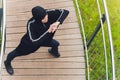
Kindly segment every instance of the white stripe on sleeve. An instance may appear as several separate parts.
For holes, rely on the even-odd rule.
[[[35,20],[33,20],[29,22],[28,25],[28,31],[30,39],[32,42],[35,42],[39,40],[49,32],[47,31],[40,36],[39,38],[35,39],[32,38],[32,35],[30,29],[30,24],[35,22]]]

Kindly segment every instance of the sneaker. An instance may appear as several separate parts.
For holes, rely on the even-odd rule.
[[[9,64],[5,61],[4,60],[4,64],[7,72],[11,75],[15,74],[14,73],[13,69],[10,62],[10,64]]]
[[[58,51],[52,51],[51,47],[49,50],[48,48],[48,52],[53,56],[57,58],[61,56],[60,55]]]

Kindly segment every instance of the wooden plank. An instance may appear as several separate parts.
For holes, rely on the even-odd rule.
[[[15,73],[14,76],[25,76],[38,75],[85,75],[85,73],[84,69],[25,69],[27,70],[23,69],[14,69]],[[3,76],[9,76],[5,69],[3,71]]]
[[[81,45],[73,45],[71,46],[60,46],[59,49],[60,52],[66,52],[69,51],[67,52],[72,51],[83,51],[83,46]],[[42,47],[40,48],[35,52],[39,53],[43,53],[48,51],[48,47]],[[15,49],[16,48],[10,47],[8,48],[6,48],[5,53],[8,53]]]
[[[22,3],[23,5],[20,5],[16,6],[18,5],[15,6],[11,4],[7,5],[7,10],[10,11],[12,10],[12,12],[14,7],[14,10],[20,11],[31,10],[34,6],[39,5],[44,7],[45,8],[59,8],[64,7],[73,6],[73,2],[71,1],[63,2],[59,2],[59,4],[52,3],[48,4],[50,3],[46,4],[41,4],[40,1],[38,2],[35,1],[34,4],[32,1],[32,4],[29,4],[28,2],[28,4],[24,2]],[[25,4],[26,5],[24,5],[24,4]]]
[[[59,29],[68,29],[75,28],[79,28],[79,26],[77,22],[72,22],[74,23],[63,23],[62,26],[61,24]],[[18,24],[20,25],[7,25],[7,29],[12,28],[22,28],[22,27],[26,28],[26,24],[21,24],[23,25]]]
[[[59,41],[61,45],[82,45],[82,41],[79,39],[73,39],[69,40],[56,40]],[[15,41],[11,42],[6,42],[6,47],[17,47],[20,42],[20,41],[15,42]]]
[[[26,28],[27,27],[15,27],[13,28],[7,28],[6,31],[7,34],[14,34],[25,33],[27,31]],[[67,34],[70,33],[68,34],[80,33],[80,30],[77,28],[74,28],[70,29],[57,29],[59,30],[55,33],[58,35],[63,34]],[[66,27],[65,25],[64,27]],[[68,25],[67,27],[69,27]],[[60,27],[61,27],[61,26],[60,25]]]
[[[79,48],[76,48],[74,44],[73,47],[72,46],[62,46],[59,48],[59,51],[64,51],[65,53],[66,51],[78,51],[79,50],[79,51],[83,51],[83,46],[82,45],[78,45]],[[43,52],[46,52],[48,50],[48,47],[42,47],[38,49],[38,50],[36,51],[37,53],[43,53]],[[8,48],[8,47],[6,48],[5,53],[11,52],[10,51],[14,50],[15,48],[11,47]],[[64,48],[67,48],[67,49],[64,49]],[[81,49],[80,46],[81,46]],[[62,50],[63,49],[63,50]]]
[[[74,17],[69,17],[63,22],[66,23],[76,22],[78,20]],[[13,22],[12,23],[14,22],[15,23],[20,23],[21,22],[24,21],[24,23],[28,21],[30,18],[29,18],[25,20],[21,20],[15,21],[17,20],[13,21],[7,21],[7,23]],[[9,25],[9,24],[8,23],[8,25]],[[20,22],[19,22],[19,21],[20,21]]]
[[[15,15],[13,16],[17,15],[16,16],[20,14],[25,15],[32,13],[31,12],[31,10],[32,8],[28,10],[26,10],[22,11],[24,10],[18,11],[20,10],[16,10],[8,11],[7,9],[7,16],[10,16]],[[75,12],[75,10],[73,6],[67,6],[69,7],[59,8],[57,9],[66,9],[70,11],[71,12]],[[49,7],[48,9],[53,9]]]
[[[43,53],[34,53],[26,56],[20,56],[20,57],[16,57],[14,61],[22,61],[23,62],[23,61],[29,61],[30,62],[30,61],[33,62],[34,61],[34,62],[38,62],[38,61],[52,61],[52,62],[56,62],[57,61],[57,62],[63,62],[64,60],[65,62],[82,62],[83,63],[84,62],[84,54],[81,54],[81,53],[76,53],[77,55],[74,54],[73,56],[73,53],[70,54],[70,53],[69,54],[66,52],[64,55],[62,52],[60,53],[61,54],[61,57],[60,58],[55,58],[50,54],[49,53],[45,53],[43,54]],[[7,55],[4,55],[4,56],[6,58]],[[79,52],[79,51],[76,51],[76,52]],[[66,56],[65,55],[66,54]],[[82,51],[81,52],[82,52]],[[67,53],[67,54],[66,54]],[[72,54],[72,55],[71,54]]]
[[[27,14],[23,14],[13,15],[15,14],[8,16],[7,17],[7,21],[14,21],[25,20],[29,20],[27,19],[31,18],[32,14],[30,11],[29,15],[27,12]],[[67,18],[67,19],[74,18],[72,17],[77,15],[76,14],[75,12],[70,12]]]
[[[26,27],[24,26],[19,27],[17,26],[10,26],[8,27],[7,27],[6,31],[7,35],[9,33],[13,33],[14,32],[16,33],[19,32],[17,33],[21,32],[25,32],[26,31]],[[59,26],[58,30],[62,30],[71,29],[76,29],[76,28],[80,31],[78,28],[79,28],[78,24],[76,23],[66,23],[68,24],[63,24]]]
[[[9,80],[7,79],[12,80],[17,80],[15,79],[20,80],[39,80],[37,79],[42,80],[85,80],[85,76],[83,75],[75,76],[69,75],[71,76],[62,75],[64,76],[51,76],[47,75],[49,76],[3,76],[3,79],[1,80]]]
[[[34,2],[34,0],[25,0],[27,1],[23,0],[11,0],[13,1],[9,0],[5,1],[8,3],[6,4],[15,4],[19,2],[20,3],[26,2],[24,3],[28,2],[26,3],[30,2]],[[50,3],[55,3],[68,1],[73,1],[71,0],[54,0],[46,1],[48,0],[44,1],[36,0],[36,2],[40,2],[41,4]],[[22,5],[22,4],[21,3],[21,5]]]
[[[14,27],[15,26],[20,27],[28,25],[27,24],[27,20],[25,21],[18,21],[14,22],[16,21],[12,22],[7,22],[7,25],[6,23],[7,27]]]
[[[79,39],[77,38],[81,39],[81,35],[79,34],[70,34],[68,35],[63,35],[55,36],[55,39]]]
[[[24,62],[12,62],[13,68],[35,68],[48,69],[62,69],[60,68],[65,69],[71,68],[69,69],[74,68],[78,68],[81,69],[79,68],[85,69],[85,63],[81,63],[75,62],[77,63],[73,62],[41,62],[43,61],[35,62],[31,62],[25,61],[27,62],[22,61]]]
[[[72,23],[62,23],[64,24],[60,25],[59,30],[62,29],[68,29],[79,28],[79,27],[78,23],[74,22],[75,23],[70,22]]]
[[[38,61],[43,62],[75,62],[84,63],[85,61],[84,62],[84,57],[66,57],[68,58],[64,57],[65,58],[59,57],[61,58],[49,58],[45,59],[47,58],[43,58],[39,59],[41,58],[35,58],[29,59],[23,58],[14,60],[12,61],[19,62],[25,62],[23,61],[28,62],[40,62]]]
[[[79,28],[79,26],[77,22],[72,22],[70,23],[63,23],[62,26],[61,24],[59,29],[68,29],[75,28]],[[22,25],[10,25],[12,26],[8,25],[7,24],[7,29],[10,28],[20,28],[25,27],[26,29],[26,25],[24,24]]]
[[[59,50],[62,51],[70,51],[75,50],[73,51],[77,50],[81,50],[79,51],[83,50],[83,45],[70,45],[66,46],[59,46]],[[36,51],[36,52],[43,51],[47,50],[47,47],[41,47],[41,48]],[[14,49],[16,47],[5,47],[8,48],[13,48]]]
[[[7,23],[7,27],[12,26],[26,26],[27,22],[29,19],[27,20],[13,21],[15,22],[9,21]],[[77,20],[74,16],[73,18],[67,19],[63,22],[65,23],[70,23],[77,22]]]
[[[24,6],[30,6],[32,4],[33,5],[34,5],[37,4],[35,5],[44,4],[42,5],[53,4],[53,3],[56,4],[61,3],[72,2],[72,0],[62,0],[54,1],[56,0],[52,1],[54,0],[49,1],[45,0],[45,1],[40,0],[42,1],[38,0],[34,1],[34,4],[33,4],[33,0],[28,1],[30,0],[28,0],[24,1],[20,0],[22,1],[16,1],[10,2],[12,1],[7,1],[8,6],[7,4],[7,6],[19,7]],[[10,5],[12,4],[16,4],[18,5]],[[18,3],[19,3],[20,4],[18,4]]]
[[[53,37],[57,40],[60,39],[58,40],[62,40],[65,39],[63,40],[70,39],[81,39],[81,35],[79,34],[69,34],[65,35],[60,35]],[[20,40],[24,34],[25,33],[20,33],[22,34],[10,34],[6,35],[6,40],[9,41],[19,41],[17,40],[21,41]]]
[[[56,35],[62,35],[71,34],[75,34],[80,33],[80,30],[78,28],[74,28],[72,29],[68,29],[58,30],[56,33]],[[26,31],[27,31],[25,27],[21,27],[23,28],[7,28],[6,31],[7,34],[13,34],[26,33]]]
[[[28,60],[31,59],[46,59],[53,58],[53,56],[51,56],[51,53],[50,55],[46,49],[45,52],[41,52],[43,51],[33,53],[26,56],[22,56],[15,58],[15,60],[28,59]],[[64,57],[63,58],[67,57],[65,58],[74,57],[84,57],[84,53],[83,55],[84,51],[59,51],[61,55],[62,56],[60,58]],[[11,51],[13,51],[8,49],[7,48],[5,55],[4,53],[4,58],[6,58],[7,54]]]
[[[13,15],[14,13],[14,15],[18,14],[31,12],[31,9],[36,6],[35,4],[35,6],[31,6],[31,8],[26,7],[13,10],[14,9],[8,10],[6,11],[8,11],[7,14],[8,15]],[[48,6],[44,8],[49,9],[66,9],[70,11],[76,11],[73,9],[72,8],[71,6],[62,7],[64,6],[58,7],[59,6],[54,7]],[[44,6],[43,5],[43,7],[44,7]]]

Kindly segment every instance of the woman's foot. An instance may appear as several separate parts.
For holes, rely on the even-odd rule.
[[[57,58],[60,57],[60,52],[59,54],[58,50],[52,50],[52,48],[49,48],[48,51],[51,55]]]
[[[4,64],[7,72],[11,75],[15,74],[14,73],[14,71],[11,65],[11,63],[7,63],[7,61],[4,61]]]

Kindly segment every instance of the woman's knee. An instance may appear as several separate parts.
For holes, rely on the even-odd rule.
[[[60,44],[57,40],[53,40],[53,42],[54,46],[58,47]]]

